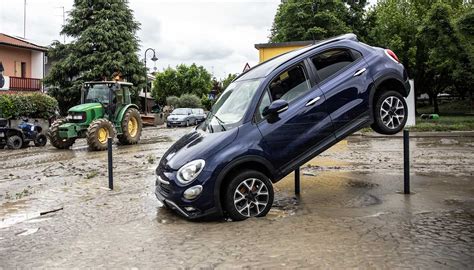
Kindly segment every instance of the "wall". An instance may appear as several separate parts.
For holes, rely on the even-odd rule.
[[[44,68],[43,61],[44,53],[39,51],[31,51],[31,78],[43,79],[43,66]]]
[[[305,45],[303,46],[290,46],[280,47],[260,48],[259,51],[259,59],[260,63],[265,61],[278,55],[297,49],[307,46]]]
[[[3,76],[15,76],[15,61],[22,62],[26,62],[26,78],[32,78],[31,71],[31,50],[22,49],[6,46],[0,45],[0,62],[2,62],[4,69]]]

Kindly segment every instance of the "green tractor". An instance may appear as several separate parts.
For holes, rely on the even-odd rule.
[[[135,144],[139,142],[142,130],[142,121],[137,106],[131,103],[130,92],[131,83],[114,81],[85,82],[81,92],[81,104],[73,107],[69,109],[67,118],[56,120],[51,126],[48,132],[48,136],[52,145],[59,149],[67,149],[73,145],[78,138],[86,138],[89,148],[94,151],[106,150],[108,137],[114,138],[116,134],[120,144]]]

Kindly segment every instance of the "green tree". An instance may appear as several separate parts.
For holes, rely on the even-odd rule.
[[[454,86],[456,80],[460,80],[459,75],[467,67],[463,66],[466,54],[461,45],[460,40],[456,34],[455,29],[452,23],[450,14],[451,10],[448,5],[441,3],[437,3],[432,8],[424,20],[421,28],[417,36],[416,72],[417,76],[415,80],[418,86],[428,93],[433,102],[434,109],[434,113],[439,113],[438,101],[437,96],[440,92],[444,91],[450,87]]]
[[[222,89],[225,90],[228,86],[237,76],[237,74],[228,74],[227,77],[222,80],[221,81]]]
[[[152,92],[153,97],[161,103],[165,101],[167,96],[180,96],[184,94],[193,94],[199,97],[208,94],[212,86],[211,79],[211,75],[204,67],[193,64],[189,66],[182,64],[174,69],[170,67],[157,74],[153,85]]]
[[[139,29],[139,23],[135,21],[131,10],[128,5],[128,1],[120,0],[75,0],[67,21],[60,33],[73,38],[72,42],[68,44],[53,43],[49,53],[59,60],[54,63],[50,73],[45,79],[45,84],[53,89],[50,93],[59,99],[62,112],[69,106],[79,103],[80,89],[83,82],[93,80],[111,80],[116,74],[120,74],[122,78],[134,84],[133,95],[135,102],[138,96],[138,90],[144,86],[145,80],[145,66],[138,60],[139,42],[135,32]]]
[[[201,108],[202,106],[201,99],[200,101],[199,97],[194,94],[183,94],[179,99],[179,106],[183,108]]]
[[[282,2],[279,6],[273,22],[270,39],[271,42],[280,42],[304,40],[319,40],[349,32],[353,32],[360,35],[365,35],[363,18],[364,8],[367,2],[366,0],[357,1],[345,0],[347,1],[337,0],[332,1],[316,0],[288,0]]]

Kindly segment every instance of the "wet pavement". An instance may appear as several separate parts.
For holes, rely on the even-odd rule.
[[[72,150],[57,150],[49,145],[43,148],[32,147],[18,151],[0,150],[0,268],[62,267],[151,268],[167,269],[208,268],[232,269],[237,268],[384,268],[471,269],[474,262],[474,137],[434,138],[417,138],[411,140],[412,175],[412,196],[398,193],[403,188],[402,138],[370,138],[362,136],[351,136],[302,167],[302,191],[299,197],[294,196],[293,175],[289,176],[275,185],[275,205],[266,217],[239,222],[216,221],[208,222],[190,222],[163,208],[154,196],[154,170],[161,156],[171,144],[190,129],[146,128],[141,144],[134,146],[114,146],[115,191],[107,191],[106,152],[88,152],[84,140],[78,141]]]

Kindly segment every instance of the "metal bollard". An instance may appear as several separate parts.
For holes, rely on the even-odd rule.
[[[300,167],[299,167],[294,171],[295,179],[295,195],[299,195],[300,193]]]
[[[409,131],[404,129],[403,133],[403,137],[404,157],[404,194],[410,194],[410,171],[409,152]]]
[[[107,141],[108,147],[107,145],[108,155],[108,179],[109,189],[112,190],[113,190],[113,170],[112,149],[112,145],[113,139],[109,137]]]

